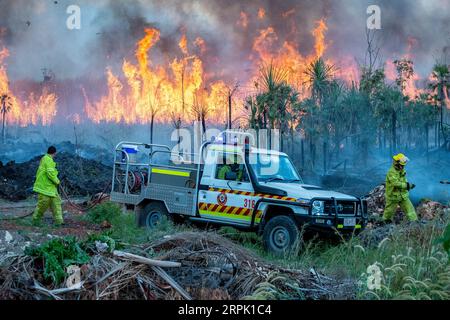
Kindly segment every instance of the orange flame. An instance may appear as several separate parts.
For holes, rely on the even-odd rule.
[[[237,26],[238,25],[244,28],[247,28],[249,21],[248,14],[244,12],[242,10],[240,14],[240,18],[237,22]]]
[[[420,96],[420,95],[426,91],[417,87],[417,82],[422,78],[415,71],[413,76],[406,80],[404,89],[403,94],[407,96],[413,100]],[[387,59],[385,66],[385,70],[386,78],[391,81],[395,81],[398,76],[397,69],[392,59]],[[418,40],[412,37],[408,37],[406,54],[402,55],[401,59],[413,60],[413,55],[412,50],[413,52],[414,47],[418,45]]]
[[[37,94],[33,92],[29,93],[28,98],[24,100],[19,99],[10,89],[6,66],[4,61],[9,55],[7,48],[3,48],[0,52],[0,95],[5,95],[9,96],[9,110],[6,114],[7,123],[23,126],[32,125],[49,125],[53,121],[57,111],[57,97],[55,93],[50,93],[47,87],[43,86],[41,94]]]
[[[325,33],[328,29],[324,19],[322,19],[316,22],[317,26],[312,32],[313,37],[314,35],[315,41],[315,48],[316,58],[318,58],[322,57],[327,47],[325,41]]]
[[[258,9],[258,19],[260,19],[261,20],[265,18],[265,13],[266,15],[265,9],[261,7],[261,8]]]
[[[250,57],[255,63],[255,70],[259,70],[260,66],[271,64],[287,73],[286,81],[300,92],[301,97],[305,97],[307,93],[305,86],[307,79],[305,72],[311,63],[324,55],[327,48],[325,34],[328,29],[325,19],[321,19],[316,22],[316,26],[311,33],[314,37],[315,42],[314,47],[314,52],[306,56],[302,55],[299,50],[296,43],[289,41],[284,41],[280,47],[279,38],[274,28],[270,27],[260,30],[259,34],[255,39],[253,45],[253,51],[257,54]],[[346,62],[340,70],[343,79],[349,82],[357,80],[357,69],[353,59],[346,59]],[[250,82],[254,84],[259,75],[256,71]],[[327,63],[335,63],[331,60],[327,60]]]
[[[125,81],[121,80],[109,69],[107,70],[108,94],[93,104],[85,97],[86,103],[85,107],[88,117],[97,123],[104,121],[109,122],[142,123],[148,123],[153,117],[156,122],[167,122],[171,120],[173,115],[179,116],[182,120],[189,121],[193,118],[190,112],[199,99],[209,107],[201,110],[209,113],[207,118],[211,119],[215,116],[217,120],[224,116],[219,111],[226,105],[222,95],[226,90],[225,84],[221,81],[210,84],[206,90],[204,86],[203,62],[197,56],[189,54],[187,37],[183,35],[178,45],[184,57],[175,59],[167,65],[153,66],[148,58],[152,48],[158,43],[160,32],[155,29],[146,29],[146,35],[138,43],[136,53],[137,65],[125,60],[122,69]]]

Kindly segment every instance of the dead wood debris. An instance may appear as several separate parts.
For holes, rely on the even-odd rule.
[[[29,256],[19,255],[10,258],[7,264],[0,268],[0,299],[107,299],[143,299],[147,300],[164,299],[326,299],[336,298],[345,299],[351,298],[354,284],[335,280],[319,273],[312,269],[307,271],[283,269],[264,261],[245,249],[214,233],[203,233],[187,232],[165,237],[158,241],[135,248],[133,252],[114,252],[110,254],[99,254],[92,256],[89,263],[80,267],[82,285],[68,289],[64,283],[58,287],[44,281],[41,266]]]

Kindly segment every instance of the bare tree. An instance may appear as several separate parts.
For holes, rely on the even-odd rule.
[[[153,95],[153,97],[148,95],[148,102],[150,109],[150,144],[153,144],[154,130],[154,124],[155,118],[160,108],[160,91],[161,83],[160,81],[154,90]]]
[[[233,88],[234,89],[229,88],[227,97],[228,105],[228,111],[227,128],[230,129],[231,129],[232,125],[232,98],[239,86],[239,85],[238,81]]]
[[[202,134],[204,137],[206,130],[206,119],[210,111],[210,108],[204,100],[204,93],[206,93],[206,88],[202,89],[204,90],[198,90],[194,95],[193,99],[192,112],[197,121],[201,122],[202,128]]]
[[[181,116],[176,113],[177,112],[172,112],[170,116],[171,116],[172,123],[177,132],[177,146],[179,149],[179,145],[181,141],[180,130],[182,125]],[[180,150],[177,151],[180,152]]]
[[[440,113],[440,118],[439,123],[440,133],[443,138],[444,144],[448,143],[447,138],[447,133],[444,127],[444,111],[446,104],[446,100],[447,92],[449,88],[450,76],[450,69],[448,65],[441,63],[436,63],[433,68],[432,75],[433,81],[431,84],[431,88],[436,92],[435,99],[439,105]]]
[[[380,50],[381,48],[379,43],[379,39],[377,36],[377,31],[366,28],[366,36],[367,48],[365,54],[364,63],[364,67],[366,71],[370,75],[372,75],[372,72],[380,67],[379,63],[380,59]]]

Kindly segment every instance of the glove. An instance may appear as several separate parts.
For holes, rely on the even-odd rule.
[[[415,184],[409,183],[408,181],[407,185],[407,189],[408,191],[414,189],[415,188]]]

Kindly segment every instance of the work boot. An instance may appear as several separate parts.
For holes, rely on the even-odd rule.
[[[54,223],[54,227],[57,228],[63,227],[65,225],[64,221],[55,221]]]
[[[42,222],[41,220],[33,219],[32,221],[32,225],[36,227],[40,227],[42,226]]]

